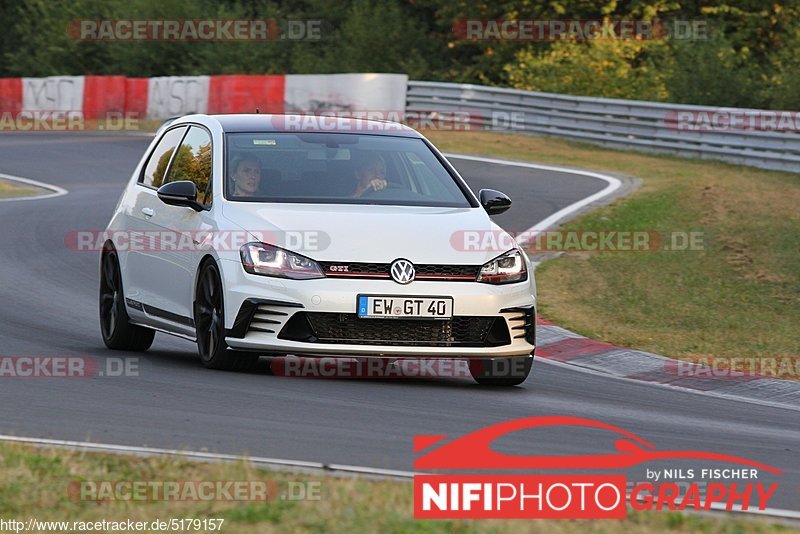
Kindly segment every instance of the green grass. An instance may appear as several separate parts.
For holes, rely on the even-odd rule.
[[[424,532],[491,532],[506,533],[547,531],[561,533],[626,531],[631,534],[655,532],[696,532],[719,533],[757,532],[784,532],[783,528],[768,523],[721,517],[700,517],[670,512],[630,513],[627,520],[546,521],[542,520],[444,521],[418,521],[413,518],[413,490],[410,482],[384,481],[272,472],[259,469],[247,463],[194,463],[174,457],[145,458],[32,447],[18,444],[0,443],[0,518],[24,520],[35,518],[41,521],[117,521],[130,519],[136,521],[168,520],[172,518],[224,519],[222,533],[303,532],[383,532],[387,533]],[[290,482],[318,482],[321,489],[319,500],[279,500],[271,502],[186,502],[140,501],[93,502],[79,500],[69,494],[70,481],[186,481],[271,480],[283,488]]]
[[[45,193],[45,191],[39,188],[35,188],[28,186],[23,186],[16,183],[5,180],[0,180],[0,198],[9,198],[29,196]]]
[[[630,196],[596,210],[564,226],[569,230],[648,230],[662,232],[703,232],[704,250],[684,251],[569,253],[543,264],[537,272],[541,316],[595,339],[676,357],[790,358],[797,362],[800,334],[800,175],[697,160],[616,151],[557,139],[472,132],[433,132],[425,134],[443,150],[574,166],[641,178],[642,186]]]

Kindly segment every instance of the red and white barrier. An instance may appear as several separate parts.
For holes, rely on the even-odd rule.
[[[123,76],[85,76],[83,90],[83,116],[87,119],[100,119],[111,114],[119,115],[125,112],[127,79]]]
[[[291,76],[277,75],[223,75],[211,77],[208,104],[208,113],[251,113],[258,109],[262,113],[283,113],[285,106],[285,89],[286,79]]]
[[[124,114],[138,118],[159,119],[193,113],[251,113],[258,109],[263,113],[303,112],[404,111],[408,76],[396,74],[333,74],[329,75],[236,75],[129,78],[122,76],[55,76],[43,78],[0,78],[0,114],[39,113],[49,112],[79,114],[86,119],[97,119]]]
[[[391,74],[332,74],[330,75],[287,75],[284,103],[286,111],[316,113],[330,111],[344,111],[349,112],[358,111],[401,112],[405,110],[406,92],[408,81],[407,75]]]
[[[145,78],[126,78],[125,101],[125,113],[135,117],[146,117],[148,107],[149,79]]]
[[[6,78],[0,80],[0,112],[15,115],[19,113],[22,109],[23,91],[22,79],[18,78]]]
[[[124,113],[126,109],[126,78],[122,76],[56,76],[43,78],[14,78],[0,79],[0,112],[14,114],[25,112],[41,115],[48,112],[66,114],[78,114],[87,119],[94,119],[104,117],[111,113]]]
[[[53,76],[44,78],[22,78],[22,110],[34,112],[54,111],[63,112],[78,112],[83,110],[84,76]]]
[[[183,77],[164,77],[150,78],[148,85],[147,118],[162,118],[180,115],[198,113],[207,113],[210,81],[210,76],[187,76]]]

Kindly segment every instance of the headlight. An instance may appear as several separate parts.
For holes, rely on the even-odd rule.
[[[505,284],[523,281],[527,279],[527,271],[525,261],[520,250],[514,249],[490,261],[483,265],[477,279],[478,282],[493,284]]]
[[[294,279],[303,279],[324,278],[325,276],[319,264],[310,258],[267,244],[254,242],[243,245],[240,250],[243,267],[246,272],[253,274]]]

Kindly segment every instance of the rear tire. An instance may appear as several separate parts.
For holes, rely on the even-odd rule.
[[[500,358],[472,359],[468,361],[470,372],[476,382],[481,385],[492,386],[515,386],[524,382],[529,375],[533,360],[533,355],[524,357]]]
[[[228,347],[225,341],[225,324],[223,291],[218,269],[213,261],[209,261],[200,269],[194,306],[194,317],[198,349],[201,361],[206,368],[213,369],[243,372],[255,369],[258,363],[258,355],[233,350]]]
[[[119,264],[116,252],[108,247],[103,253],[101,260],[99,303],[99,309],[101,332],[104,343],[109,349],[143,352],[147,350],[152,344],[155,334],[154,330],[131,324],[125,307],[124,294]]]

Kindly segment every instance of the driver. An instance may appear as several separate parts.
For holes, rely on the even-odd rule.
[[[243,156],[245,157],[235,159],[232,166],[233,172],[231,176],[233,187],[233,196],[242,197],[255,196],[258,190],[261,179],[261,164],[259,159],[253,156]]]
[[[385,163],[380,155],[372,153],[365,156],[357,163],[355,171],[356,187],[350,196],[359,197],[369,190],[378,191],[385,189],[388,184],[386,177],[386,168]]]

